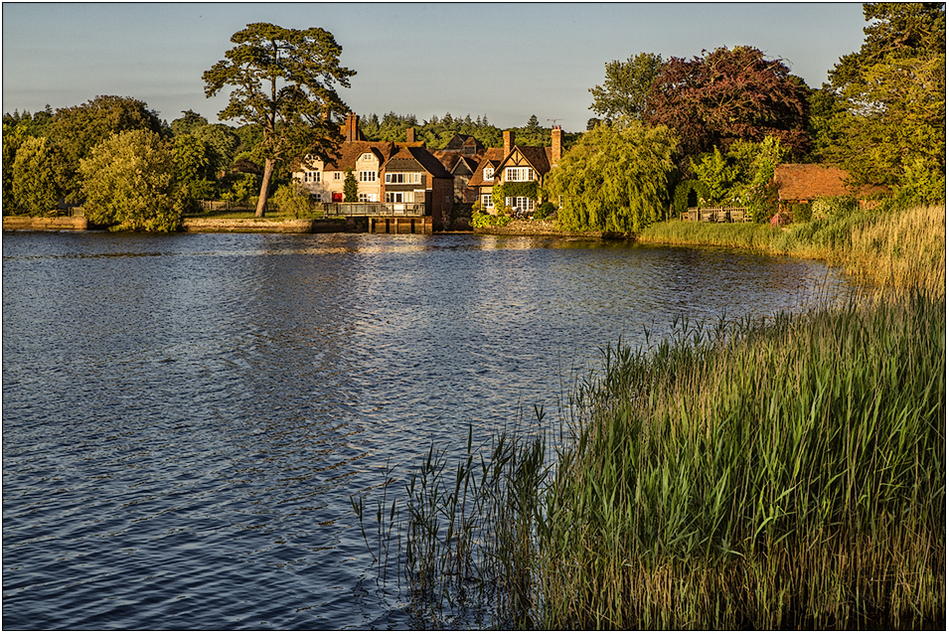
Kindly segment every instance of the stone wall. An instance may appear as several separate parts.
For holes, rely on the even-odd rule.
[[[83,231],[89,228],[87,218],[80,216],[64,216],[44,217],[22,216],[4,216],[2,222],[3,230],[62,231]]]

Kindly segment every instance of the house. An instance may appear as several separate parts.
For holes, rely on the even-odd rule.
[[[500,185],[504,192],[504,205],[516,213],[532,214],[539,202],[539,189],[550,170],[558,164],[562,157],[563,149],[563,131],[558,125],[551,130],[552,142],[550,147],[525,146],[517,145],[514,131],[503,132],[504,145],[501,149],[487,149],[469,181],[469,188],[474,191],[482,209],[490,213],[496,213],[492,194],[495,185]]]
[[[432,153],[454,177],[454,201],[462,203],[472,203],[475,199],[475,195],[468,187],[470,179],[483,155],[485,149],[479,141],[471,136],[456,134],[442,150],[433,150]]]
[[[833,166],[820,164],[781,164],[775,167],[774,181],[777,186],[779,206],[784,209],[795,203],[809,203],[821,197],[844,196],[855,196],[862,208],[872,208],[874,201],[866,199],[870,195],[887,191],[885,187],[877,186],[862,186],[855,190],[847,185],[850,174],[846,171]]]
[[[434,229],[443,228],[451,210],[453,202],[453,177],[444,167],[426,148],[412,145],[407,145],[402,147],[383,164],[381,173],[383,201],[397,212],[412,212],[432,216]]]
[[[851,193],[844,183],[849,176],[846,171],[829,165],[811,164],[780,164],[775,167],[774,181],[777,186],[779,204],[808,203],[820,197],[849,195]]]
[[[357,182],[357,197],[359,202],[385,203],[391,212],[433,216],[433,225],[437,230],[450,211],[452,202],[453,177],[435,157],[421,143],[414,140],[414,129],[409,130],[407,142],[401,143],[386,141],[366,141],[359,128],[358,115],[348,114],[341,130],[343,140],[334,156],[327,161],[307,155],[296,162],[292,169],[293,176],[314,199],[326,203],[340,203],[344,201],[344,188],[347,171],[351,170]]]

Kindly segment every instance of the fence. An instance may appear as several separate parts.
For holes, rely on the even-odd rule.
[[[747,209],[743,207],[708,207],[706,208],[690,208],[682,214],[682,220],[686,221],[709,222],[748,222],[752,220],[751,216]]]
[[[397,203],[362,202],[360,203],[318,203],[314,206],[317,212],[321,211],[328,216],[426,216],[425,204]]]

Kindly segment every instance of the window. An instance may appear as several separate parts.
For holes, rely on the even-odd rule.
[[[377,194],[371,193],[358,193],[358,202],[377,202],[378,198],[377,199]]]
[[[377,173],[374,171],[359,171],[359,182],[375,182],[377,179]]]
[[[338,172],[334,172],[334,180],[339,181],[339,180],[343,180],[342,173],[337,171]]]
[[[494,167],[485,167],[483,171],[483,180],[487,181],[489,180],[493,180],[494,176]]]
[[[387,192],[385,195],[385,202],[390,203],[414,203],[414,192]]]
[[[535,180],[535,173],[533,169],[529,167],[510,167],[505,170],[505,181],[520,182],[531,181]]]
[[[385,184],[420,184],[422,181],[422,173],[398,172],[394,172],[385,174]]]
[[[482,200],[482,209],[491,209],[494,207],[492,198],[492,194],[482,194],[481,198]]]
[[[519,210],[530,213],[534,211],[535,207],[535,200],[527,197],[505,197],[505,205],[510,208]]]
[[[319,183],[321,180],[321,173],[318,171],[308,171],[304,173],[304,183]]]

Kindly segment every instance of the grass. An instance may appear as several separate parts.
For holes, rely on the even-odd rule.
[[[378,553],[397,540],[398,567],[410,590],[410,609],[424,626],[453,627],[474,612],[491,628],[758,629],[944,628],[946,599],[945,291],[944,208],[858,223],[847,232],[847,250],[835,242],[833,249],[895,286],[850,305],[708,328],[679,322],[675,336],[639,350],[620,345],[604,349],[602,371],[579,382],[569,402],[565,443],[551,443],[542,411],[535,411],[537,431],[498,435],[490,447],[473,449],[454,467],[433,447],[397,502],[386,492],[377,512]],[[819,245],[818,231],[799,244]]]
[[[641,242],[656,244],[719,246],[756,249],[777,254],[824,260],[841,265],[861,280],[878,286],[921,287],[934,292],[945,287],[945,275],[933,277],[933,271],[945,271],[945,206],[929,206],[886,212],[855,211],[798,224],[782,229],[754,223],[727,224],[672,221],[657,223],[643,231],[637,238]]]

